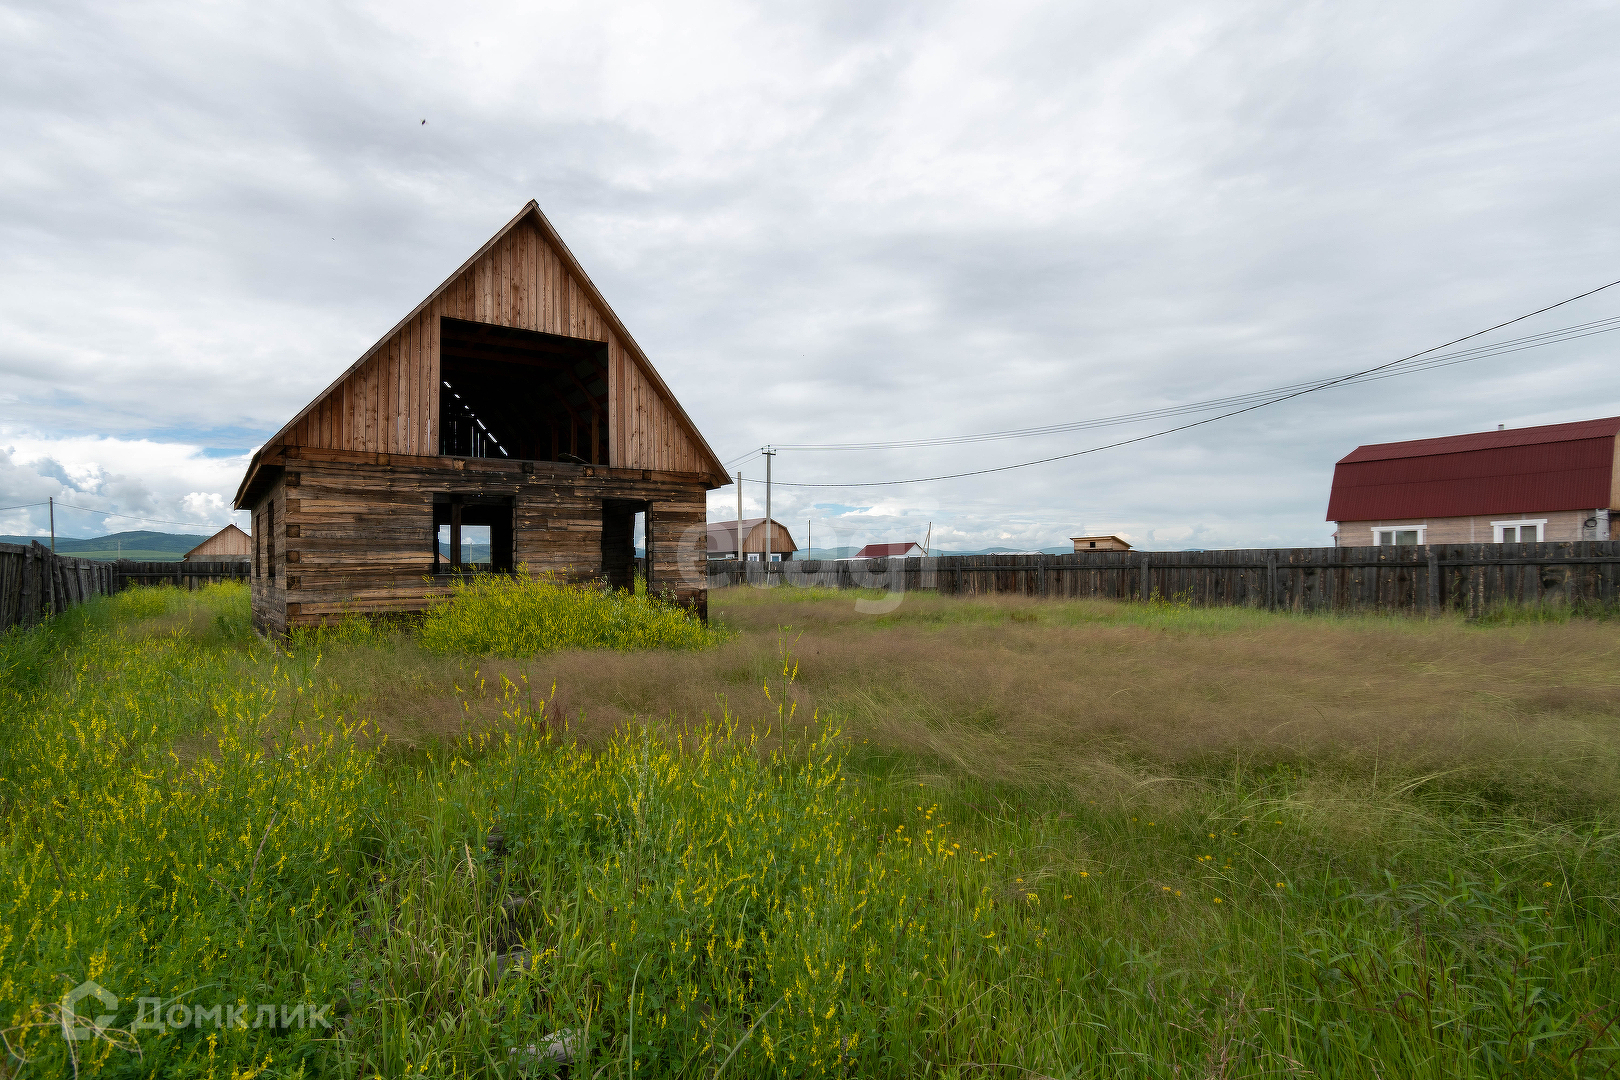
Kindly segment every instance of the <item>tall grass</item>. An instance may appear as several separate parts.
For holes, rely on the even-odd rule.
[[[457,581],[449,600],[434,607],[426,616],[419,635],[424,646],[431,651],[521,657],[568,648],[628,650],[655,648],[693,649],[713,643],[719,636],[689,611],[645,594],[645,588],[628,592],[535,579],[524,575],[477,575]]]
[[[567,1047],[573,1076],[1111,1076],[1556,1077],[1602,1075],[1618,1062],[1615,888],[1620,844],[1602,818],[1555,820],[1427,793],[1424,784],[1382,788],[1376,800],[1293,767],[1248,767],[1135,789],[1021,785],[939,771],[937,763],[847,738],[803,711],[798,662],[770,642],[771,657],[710,721],[635,720],[592,747],[574,740],[521,672],[461,678],[466,729],[439,744],[401,753],[379,738],[341,677],[391,642],[339,633],[274,647],[243,636],[245,595],[229,585],[197,594],[138,590],[0,645],[0,1014],[10,1075],[85,1074],[191,1076],[511,1076],[555,1073],[548,1047]],[[120,994],[121,1008],[100,1038],[68,1044],[58,1023],[61,993],[88,977]],[[137,998],[248,1005],[243,1024],[156,1032],[134,1028]],[[264,1002],[331,1004],[332,1028],[252,1026]]]

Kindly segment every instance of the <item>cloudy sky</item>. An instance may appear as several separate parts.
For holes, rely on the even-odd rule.
[[[537,199],[720,455],[760,477],[758,446],[909,441],[1062,424],[1238,395],[1384,364],[1620,278],[1619,7],[1606,3],[1111,4],[834,3],[797,5],[82,4],[54,0],[0,8],[0,507],[46,499],[130,516],[58,512],[62,535],[225,522],[247,456],[531,198]],[[1324,515],[1333,461],[1362,443],[1620,414],[1615,335],[1597,335],[1294,399],[1195,429],[1046,465],[926,484],[805,488],[986,469],[1101,446],[1216,413],[970,444],[853,451],[782,450],[773,509],[817,540],[919,539],[932,521],[936,548],[1048,547],[1077,532],[1118,532],[1152,548],[1330,544]],[[1470,343],[1474,345],[1620,317],[1620,286]],[[0,533],[42,531],[42,510],[0,511]],[[711,518],[735,514],[735,487],[711,493]],[[763,490],[745,484],[746,513],[760,512]]]

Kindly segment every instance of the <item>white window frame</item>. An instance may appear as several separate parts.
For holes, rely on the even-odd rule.
[[[1387,532],[1392,533],[1404,531],[1417,531],[1417,545],[1422,546],[1426,544],[1426,525],[1418,524],[1405,524],[1407,525],[1380,526],[1371,528],[1373,546],[1397,546],[1393,544],[1385,545],[1379,543],[1379,534]]]
[[[1546,542],[1546,526],[1549,519],[1522,519],[1514,520],[1495,521],[1491,522],[1493,530],[1493,543],[1503,543],[1503,532],[1505,528],[1515,528],[1532,525],[1537,527],[1538,537],[1538,542]]]

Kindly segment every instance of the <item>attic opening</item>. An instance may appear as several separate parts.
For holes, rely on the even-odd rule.
[[[608,465],[608,376],[606,343],[442,317],[439,422],[441,456],[501,458]]]

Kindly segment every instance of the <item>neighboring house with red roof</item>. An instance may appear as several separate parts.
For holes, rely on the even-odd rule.
[[[1337,524],[1336,546],[1367,546],[1393,544],[1537,542],[1610,539],[1610,512],[1620,508],[1620,469],[1617,464],[1620,416],[1586,421],[1365,446],[1359,447],[1336,464],[1327,518]]]
[[[855,554],[852,558],[861,559],[900,557],[919,557],[928,555],[922,546],[914,542],[902,542],[900,543],[880,543],[868,544]]]

